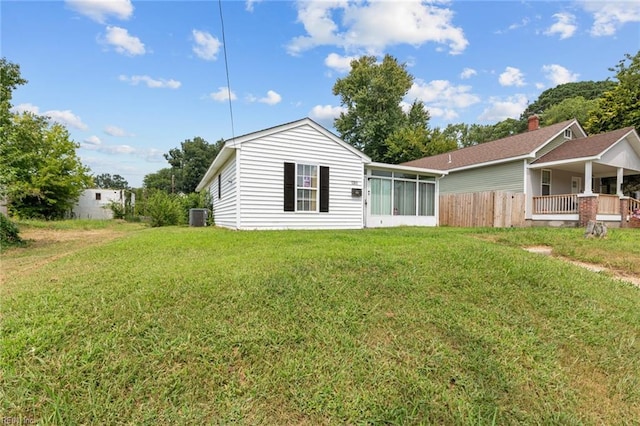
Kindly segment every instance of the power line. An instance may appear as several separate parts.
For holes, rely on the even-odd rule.
[[[218,0],[222,34],[223,49],[225,64],[226,75],[228,98],[230,115],[232,139],[235,139],[234,122],[232,104],[231,92],[230,83],[228,62],[227,55],[227,46],[225,38],[224,22],[222,10],[222,0]]]

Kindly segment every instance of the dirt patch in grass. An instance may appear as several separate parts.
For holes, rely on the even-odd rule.
[[[602,265],[579,261],[574,260],[566,257],[554,255],[552,247],[546,246],[525,246],[523,249],[532,253],[553,256],[557,258],[597,273],[602,272],[608,273],[619,280],[630,283],[640,288],[640,278],[623,272],[608,268]]]
[[[21,231],[20,236],[27,244],[23,247],[11,248],[2,254],[0,281],[4,291],[8,290],[14,277],[32,273],[48,263],[93,246],[104,244],[123,235],[125,231],[107,228],[86,230],[81,229],[61,230],[31,228]]]

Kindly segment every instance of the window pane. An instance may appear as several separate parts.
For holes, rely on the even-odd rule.
[[[422,181],[428,181],[435,182],[435,177],[431,176],[419,176],[419,180]]]
[[[419,183],[419,215],[424,216],[435,216],[435,184],[427,183]]]
[[[394,176],[395,178],[404,179],[411,179],[415,180],[417,179],[417,175],[413,174],[399,173],[395,173]]]
[[[416,182],[400,181],[394,181],[394,215],[416,215]]]
[[[390,180],[370,178],[371,200],[370,199],[371,207],[371,215],[391,215],[391,182]]]
[[[392,172],[376,170],[372,170],[371,173],[374,176],[388,177],[392,177]]]

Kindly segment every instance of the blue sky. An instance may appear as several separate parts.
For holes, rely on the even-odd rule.
[[[302,1],[222,1],[223,35],[219,1],[141,1],[117,0],[18,1],[2,0],[0,7],[1,31],[1,55],[19,66],[28,83],[14,92],[14,110],[41,113],[65,125],[74,140],[82,145],[77,153],[94,174],[120,174],[133,186],[141,186],[144,175],[168,166],[162,155],[186,140],[200,135],[211,143],[309,116],[331,130],[333,119],[340,111],[340,99],[331,93],[335,80],[348,74],[350,59],[363,55],[394,55],[416,79],[405,100],[409,104],[415,99],[423,100],[431,113],[431,127],[461,122],[487,124],[516,116],[544,90],[569,81],[603,80],[614,74],[607,69],[640,49],[640,1],[360,1],[342,0]],[[227,82],[223,38],[226,42],[230,86]],[[233,123],[228,98],[231,92]]]

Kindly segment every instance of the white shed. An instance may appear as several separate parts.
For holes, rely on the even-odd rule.
[[[86,189],[81,195],[78,201],[72,209],[72,218],[77,219],[113,219],[113,212],[109,207],[112,202],[120,203],[124,208],[125,198],[125,190],[117,189],[99,189]]]
[[[366,206],[371,192],[366,184],[372,180],[369,167],[383,174],[387,172],[396,173],[406,172],[413,173],[415,185],[407,185],[407,192],[414,188],[414,197],[419,197],[418,188],[426,189],[418,183],[418,170],[423,180],[430,179],[429,187],[432,206],[437,200],[437,179],[445,172],[375,163],[367,156],[309,118],[299,120],[228,140],[197,187],[196,191],[208,190],[212,198],[215,223],[219,226],[236,229],[363,229],[368,213]],[[420,210],[414,199],[414,210],[410,213],[410,206],[401,211],[416,217],[422,214],[424,220],[380,220],[369,223],[374,226],[391,226],[405,224],[437,226],[437,210]],[[398,215],[398,209],[379,209],[379,215]],[[391,191],[385,199],[393,203]]]

